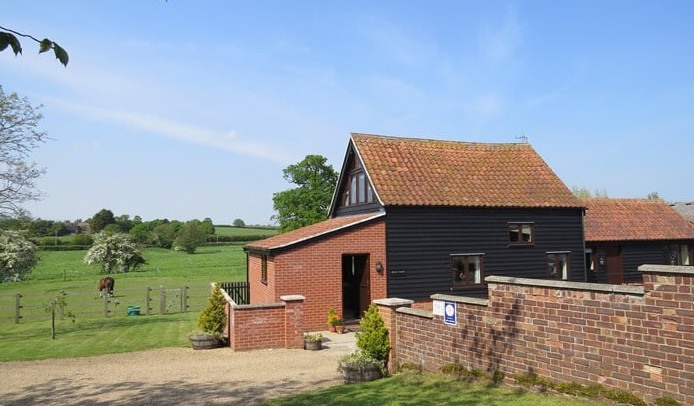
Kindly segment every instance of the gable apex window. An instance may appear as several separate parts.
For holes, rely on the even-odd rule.
[[[477,286],[483,284],[484,274],[484,253],[471,253],[469,254],[454,254],[450,255],[451,273],[451,290],[460,289]]]
[[[354,158],[353,157],[345,178],[345,184],[340,202],[342,207],[361,205],[372,203],[374,202],[374,195],[373,190],[358,159]]]
[[[509,245],[517,246],[526,245],[534,245],[535,239],[534,227],[534,223],[528,222],[508,222],[509,238]]]

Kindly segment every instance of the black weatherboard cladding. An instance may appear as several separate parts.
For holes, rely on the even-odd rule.
[[[458,291],[451,291],[450,254],[484,253],[484,276],[493,275],[532,278],[547,278],[547,251],[570,251],[570,281],[585,281],[585,263],[582,214],[582,209],[530,208],[526,209],[490,208],[474,208],[387,206],[386,226],[388,265],[388,296],[412,299],[428,299],[430,295],[438,293],[470,294],[477,297],[486,293],[486,288]],[[509,246],[508,226],[510,222],[534,223],[535,244],[531,246]]]

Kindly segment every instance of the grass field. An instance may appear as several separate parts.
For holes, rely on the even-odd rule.
[[[215,234],[221,236],[263,236],[263,238],[274,236],[278,233],[278,229],[264,228],[243,228],[220,226],[215,226]]]
[[[585,399],[562,396],[553,396],[508,386],[497,386],[484,382],[474,382],[455,380],[441,375],[428,373],[419,374],[408,372],[398,374],[388,378],[362,384],[335,386],[320,390],[274,400],[261,404],[265,406],[336,405],[345,406],[378,405],[406,406],[411,405],[476,405],[499,406],[581,406],[610,404],[591,399]]]
[[[87,251],[42,251],[40,261],[28,281],[0,284],[0,357],[0,361],[91,355],[103,353],[130,351],[149,348],[187,345],[186,333],[195,329],[199,311],[205,306],[209,293],[209,283],[219,281],[245,281],[246,258],[241,245],[201,246],[196,254],[191,255],[176,251],[150,248],[142,252],[148,263],[134,272],[111,275],[116,279],[115,294],[110,300],[108,318],[104,315],[105,305],[97,289],[98,280],[102,277],[98,269],[82,263]],[[74,323],[66,319],[57,323],[57,340],[50,340],[50,315],[44,311],[44,304],[62,290],[67,292],[68,309],[77,315]],[[188,286],[188,313],[180,313],[180,297],[174,292],[166,292],[166,314],[160,315],[160,287],[171,289]],[[145,310],[148,286],[150,288],[152,316],[127,316],[126,306],[136,305]],[[21,322],[15,325],[15,306],[16,294],[21,294]]]

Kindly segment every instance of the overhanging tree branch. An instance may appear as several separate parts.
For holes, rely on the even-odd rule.
[[[0,52],[3,51],[9,46],[10,46],[15,55],[21,54],[22,50],[21,45],[17,37],[18,36],[31,39],[39,44],[39,53],[47,52],[52,49],[57,59],[65,66],[67,66],[69,59],[68,53],[60,46],[55,42],[47,38],[40,40],[31,35],[22,33],[11,29],[0,26]]]

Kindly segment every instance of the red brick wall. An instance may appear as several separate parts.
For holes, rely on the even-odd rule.
[[[260,255],[249,252],[249,279],[251,286],[251,304],[278,302],[280,295],[301,295],[305,297],[303,312],[303,320],[305,331],[325,330],[328,310],[331,306],[340,313],[342,308],[342,254],[370,254],[371,300],[386,297],[386,272],[378,274],[375,270],[375,264],[379,260],[387,270],[385,246],[385,222],[381,221],[356,226],[315,240],[309,243],[301,244],[268,258],[268,278],[267,285],[260,283]]]
[[[272,348],[303,348],[303,297],[284,297],[282,302],[260,305],[229,305],[227,309],[228,321],[227,330],[231,348],[239,351],[246,350]]]
[[[694,404],[694,267],[647,266],[639,268],[644,272],[644,287],[604,285],[489,277],[489,301],[457,300],[457,326],[445,325],[441,317],[423,310],[399,309],[396,313],[396,357],[398,363],[413,362],[429,370],[436,370],[448,363],[456,363],[490,372],[499,369],[508,375],[533,373],[556,382],[600,383],[606,386],[629,391],[649,402],[660,396],[669,396],[685,404]],[[452,296],[438,299],[455,300]]]
[[[259,254],[251,253],[248,256],[248,268],[250,291],[250,304],[272,303],[277,302],[279,295],[275,295],[274,284],[274,272],[275,262],[273,257],[269,256],[267,258],[267,283],[263,283],[261,280],[261,275],[262,259]]]

